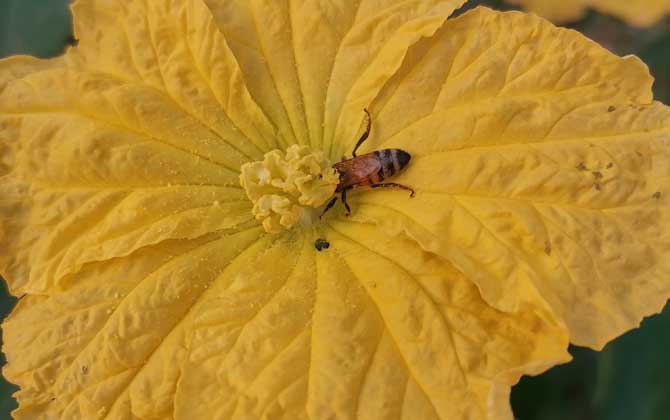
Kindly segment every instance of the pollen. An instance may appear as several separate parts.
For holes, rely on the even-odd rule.
[[[246,163],[241,166],[240,183],[245,190],[248,197],[253,203],[252,213],[257,220],[261,221],[266,233],[277,233],[290,229],[297,225],[310,225],[318,216],[316,209],[324,204],[333,194],[339,182],[339,175],[322,152],[313,150],[305,146],[292,145],[284,152],[276,149],[264,154],[264,160]]]

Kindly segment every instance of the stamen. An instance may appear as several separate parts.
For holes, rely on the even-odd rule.
[[[319,217],[314,210],[324,204],[333,194],[339,182],[339,175],[322,152],[312,150],[305,146],[292,145],[284,152],[276,149],[265,154],[263,161],[246,163],[241,166],[240,183],[249,198],[254,204],[252,211],[257,220],[261,220],[265,230],[270,233],[276,233],[290,229],[298,224],[309,225]]]

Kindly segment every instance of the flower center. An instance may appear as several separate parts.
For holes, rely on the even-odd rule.
[[[263,160],[243,164],[241,168],[240,183],[249,198],[254,203],[252,211],[256,219],[261,221],[266,232],[277,233],[289,229],[298,224],[309,225],[319,216],[315,210],[326,202],[333,194],[339,182],[339,175],[322,152],[312,150],[305,146],[292,145],[284,152],[275,149],[265,154]]]

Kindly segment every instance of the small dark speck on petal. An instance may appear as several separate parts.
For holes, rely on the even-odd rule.
[[[599,171],[592,171],[592,173],[596,180],[597,179],[601,179],[603,176],[603,174]]]
[[[616,109],[616,107],[614,106],[609,106],[607,111],[610,112],[610,113],[615,111]]]
[[[581,171],[587,170],[587,168],[584,163],[585,162],[581,162],[576,166],[576,170],[577,169]]]
[[[552,251],[551,243],[549,241],[545,241],[545,246],[544,251],[546,255],[550,256]]]
[[[658,200],[659,199],[661,198],[661,192],[659,191],[657,192],[655,192],[652,196],[653,198]]]
[[[609,169],[613,167],[615,165],[611,162],[610,161],[606,167],[606,169]]]
[[[598,183],[594,183],[594,187],[597,191],[601,191],[601,185]]]
[[[325,239],[320,238],[315,241],[314,245],[317,251],[321,252],[322,251],[329,248],[330,247],[330,243]]]

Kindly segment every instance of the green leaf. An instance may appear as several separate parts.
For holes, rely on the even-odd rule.
[[[670,401],[667,384],[670,373],[667,350],[670,346],[670,306],[660,314],[644,321],[641,327],[608,344],[602,353],[583,348],[573,347],[569,350],[574,358],[572,362],[554,368],[542,375],[535,377],[526,377],[513,389],[511,401],[518,420],[561,420],[565,419],[584,420],[664,420],[670,411]]]
[[[67,43],[72,42],[71,19],[68,7],[70,0],[3,0],[0,4],[0,57],[15,54],[29,54],[42,57],[50,57],[61,53]]]

